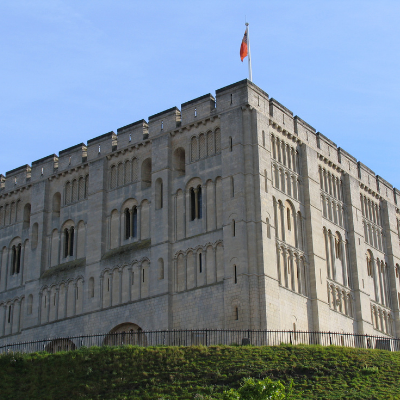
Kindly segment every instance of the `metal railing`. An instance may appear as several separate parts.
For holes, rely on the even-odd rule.
[[[348,333],[328,332],[282,331],[250,330],[227,330],[198,329],[194,330],[137,331],[63,337],[7,344],[0,346],[0,353],[15,352],[28,353],[41,351],[54,352],[74,350],[82,347],[134,345],[143,346],[185,346],[202,345],[206,346],[221,345],[245,345],[270,346],[284,344],[316,344],[324,346],[332,345],[356,348],[373,348],[394,351],[400,351],[400,339],[380,336],[360,335]]]

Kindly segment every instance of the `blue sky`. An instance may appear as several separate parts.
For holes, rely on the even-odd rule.
[[[254,83],[393,185],[400,189],[398,154],[400,150],[398,127],[400,79],[400,1],[341,0],[195,1],[157,1],[61,0],[43,1],[1,0],[0,6],[0,128],[2,143],[0,150],[0,174],[10,170],[110,131],[187,101],[248,77],[247,62],[240,63],[239,50],[245,27],[245,16],[250,24],[250,33]]]

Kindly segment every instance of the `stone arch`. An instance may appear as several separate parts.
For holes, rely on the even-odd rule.
[[[45,347],[44,351],[48,352],[49,353],[54,353],[62,351],[67,351],[74,350],[76,349],[76,345],[70,339],[66,338],[59,338],[51,341]]]
[[[128,322],[124,322],[114,327],[106,336],[103,342],[103,345],[114,346],[119,345],[123,345],[127,344],[132,345],[147,346],[147,339],[141,327],[134,323]]]
[[[63,258],[66,258],[72,256],[77,253],[75,247],[74,249],[75,241],[75,222],[70,219],[63,223],[61,230],[62,236],[62,254]]]

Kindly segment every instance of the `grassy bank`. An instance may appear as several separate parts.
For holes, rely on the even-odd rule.
[[[145,348],[129,346],[117,348],[106,347],[84,349],[56,354],[38,353],[25,355],[11,354],[0,356],[0,399],[146,399],[193,399],[196,394],[209,395],[217,399],[224,389],[237,386],[243,377],[263,378],[267,376],[286,384],[292,379],[294,383],[294,392],[297,398],[312,399],[400,399],[400,354],[386,351],[313,346],[284,346],[272,347],[233,347],[229,346],[203,347],[153,347]]]

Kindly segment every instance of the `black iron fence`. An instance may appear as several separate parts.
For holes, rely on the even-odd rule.
[[[400,351],[400,339],[396,339],[382,336],[360,335],[347,333],[327,332],[281,331],[246,330],[222,330],[198,329],[196,330],[139,331],[86,335],[38,340],[7,344],[0,346],[0,353],[15,352],[28,353],[40,351],[53,352],[74,350],[82,347],[134,345],[143,346],[158,346],[162,345],[173,346],[185,346],[202,345],[206,346],[219,345],[245,345],[270,346],[284,344],[316,344],[324,346],[331,345],[358,348],[373,348],[394,351]]]

